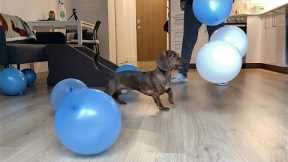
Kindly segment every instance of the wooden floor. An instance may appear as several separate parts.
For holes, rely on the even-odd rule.
[[[89,157],[83,157],[75,155],[65,149],[57,140],[54,133],[52,108],[49,103],[49,92],[43,83],[38,83],[37,87],[28,91],[27,95],[20,97],[10,97],[0,96],[0,162],[127,162],[288,162],[288,75],[260,70],[247,70],[242,72],[240,76],[227,87],[218,87],[207,83],[200,78],[196,72],[190,72],[191,81],[185,85],[174,85],[176,104],[170,112],[159,112],[151,98],[135,93],[123,97],[130,103],[126,106],[122,106],[123,118],[123,129],[119,140],[109,151],[101,155]],[[165,95],[162,99],[167,103]]]

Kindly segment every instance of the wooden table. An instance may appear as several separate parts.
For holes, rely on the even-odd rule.
[[[63,29],[72,28],[77,29],[78,40],[78,44],[81,45],[83,44],[82,29],[84,28],[88,29],[92,29],[93,30],[95,25],[92,23],[84,21],[31,21],[27,23],[34,29],[37,28],[51,28],[53,32],[56,29]]]

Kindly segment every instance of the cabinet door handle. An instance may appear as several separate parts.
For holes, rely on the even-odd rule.
[[[273,28],[277,27],[276,22],[276,16],[274,14],[272,17],[272,26]]]
[[[265,16],[264,19],[264,28],[267,29],[271,26],[269,25],[273,25],[271,23],[271,16],[269,15],[270,16]]]
[[[142,27],[141,25],[137,25],[137,29],[139,30],[143,28]]]

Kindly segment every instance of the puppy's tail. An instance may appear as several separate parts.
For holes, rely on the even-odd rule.
[[[106,65],[101,63],[101,62],[95,60],[95,64],[96,68],[105,73],[108,77],[113,78],[115,75],[116,74],[114,70]]]

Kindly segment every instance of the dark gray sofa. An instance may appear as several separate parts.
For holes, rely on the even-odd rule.
[[[8,66],[12,64],[16,64],[18,65],[28,63],[47,61],[48,61],[48,57],[46,52],[45,51],[46,45],[49,44],[64,44],[66,43],[66,39],[64,34],[60,33],[37,33],[36,35],[36,39],[11,42],[6,42],[5,35],[5,33],[2,27],[0,25],[0,64],[7,67]]]

